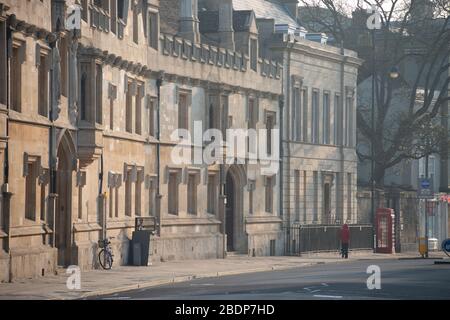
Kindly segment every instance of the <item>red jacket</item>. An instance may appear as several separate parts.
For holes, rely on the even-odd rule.
[[[341,242],[344,243],[349,243],[350,236],[350,232],[349,228],[347,224],[344,224],[341,230]]]

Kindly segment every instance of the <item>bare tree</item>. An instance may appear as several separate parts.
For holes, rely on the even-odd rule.
[[[358,82],[375,79],[375,116],[372,122],[371,105],[357,105],[357,124],[360,137],[373,147],[373,154],[367,150],[359,150],[358,155],[361,160],[374,161],[373,181],[381,187],[386,170],[406,159],[418,159],[435,152],[446,150],[446,132],[437,120],[437,116],[448,108],[450,76],[450,22],[448,0],[388,0],[362,0],[349,7],[347,0],[336,6],[336,1],[326,0],[301,0],[300,11],[307,27],[312,26],[318,28],[314,31],[331,33],[337,41],[347,48],[354,49],[365,62],[360,71]],[[371,31],[367,29],[366,22],[370,15],[366,10],[373,5],[381,15],[382,27],[378,30]],[[399,79],[392,79],[390,74],[394,66],[405,72]],[[349,11],[354,14],[350,19]],[[342,23],[351,19],[350,23]]]

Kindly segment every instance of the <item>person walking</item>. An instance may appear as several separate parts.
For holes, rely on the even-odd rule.
[[[340,239],[341,241],[341,252],[342,258],[348,259],[348,253],[350,236],[350,232],[349,228],[347,224],[345,224],[342,226]]]

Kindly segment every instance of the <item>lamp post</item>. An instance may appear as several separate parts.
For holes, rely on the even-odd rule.
[[[375,222],[376,224],[375,213],[375,181],[374,177],[375,165],[375,150],[374,146],[375,136],[373,136],[371,146],[371,213],[374,235],[374,244],[373,249],[376,253],[377,236]],[[372,32],[373,55],[372,68],[372,102],[371,115],[372,129],[375,133],[375,102],[376,88],[375,84],[376,78],[376,71],[375,64],[376,66],[375,49],[375,33],[373,29]],[[395,65],[389,71],[388,75],[390,80],[394,80],[398,79],[400,75],[399,70]]]
[[[374,253],[376,252],[377,242],[376,228],[375,223],[376,225],[375,212],[375,184],[374,175],[375,163],[374,159],[375,155],[374,146],[375,136],[372,136],[371,147],[371,177],[370,181],[371,187],[371,216],[373,231],[373,249]],[[375,85],[376,71],[375,64],[376,66],[375,45],[375,29],[372,29],[372,43],[373,49],[372,72],[372,95],[371,99],[372,103],[371,110],[371,121],[372,133],[375,133]]]
[[[429,245],[428,247],[429,232],[428,209],[429,211],[428,204],[428,199],[425,199],[424,201],[425,211],[424,209],[425,215],[425,255],[424,253],[425,258],[429,258]],[[432,181],[428,180],[429,178],[429,158],[431,147],[431,142],[429,138],[429,136],[427,136],[426,142],[426,146],[427,150],[425,160],[425,178],[432,183]],[[434,190],[432,186],[431,185],[431,190]]]
[[[428,231],[428,202],[426,198],[425,201],[425,249],[426,247],[425,254],[425,258],[428,258],[429,253],[428,242],[428,236],[429,238]],[[425,160],[425,175],[426,179],[428,179],[429,173],[429,154],[427,153]]]

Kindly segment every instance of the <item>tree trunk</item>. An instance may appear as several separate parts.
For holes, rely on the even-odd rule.
[[[379,164],[375,163],[374,170],[374,179],[376,187],[382,189],[384,186],[384,180],[385,172],[386,168],[381,164]]]

